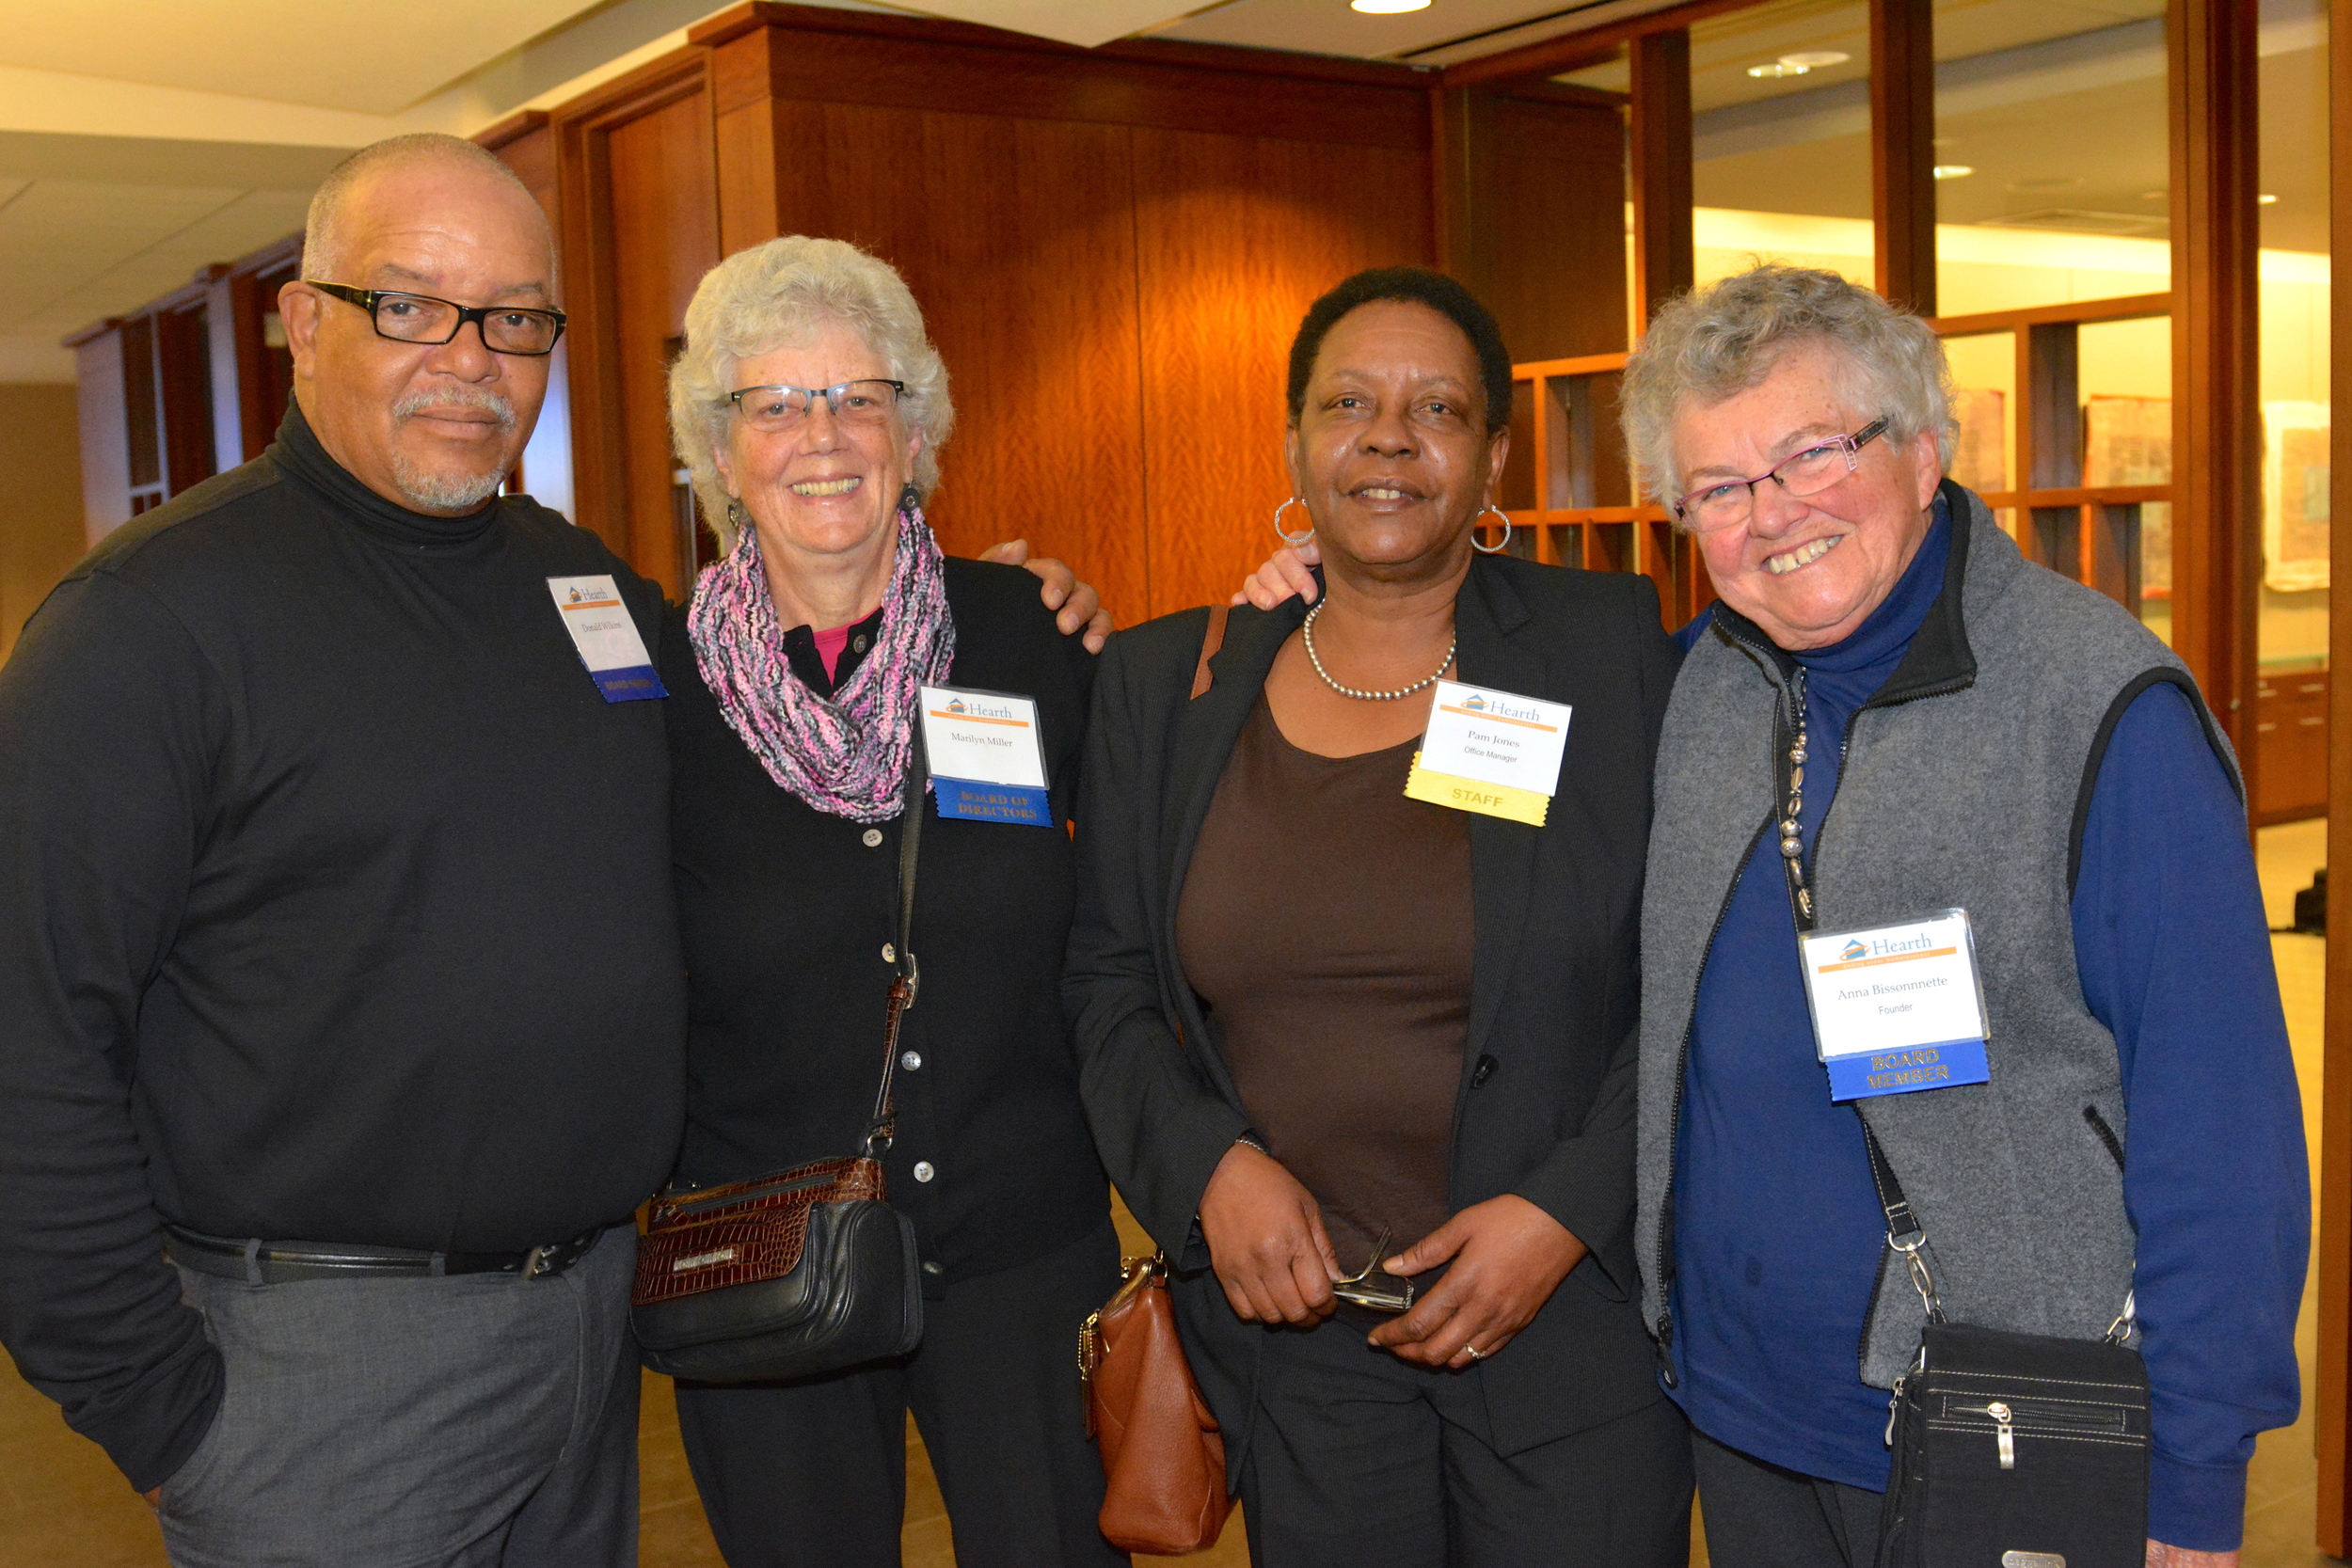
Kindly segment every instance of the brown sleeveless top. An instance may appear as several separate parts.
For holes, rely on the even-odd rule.
[[[1284,738],[1262,695],[1230,756],[1190,861],[1176,919],[1178,954],[1256,1133],[1319,1201],[1343,1269],[1359,1270],[1384,1227],[1393,1228],[1392,1252],[1421,1239],[1446,1220],[1453,1124],[1470,1005],[1474,942],[1469,828],[1463,814],[1403,796],[1416,740],[1379,752],[1335,759],[1301,751]]]

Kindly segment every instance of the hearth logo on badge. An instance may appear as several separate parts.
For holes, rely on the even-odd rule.
[[[1841,958],[1848,960],[1859,959],[1867,956],[1869,950],[1866,944],[1858,940],[1851,940],[1841,951]]]
[[[1484,711],[1487,705],[1486,699],[1481,695],[1473,693],[1464,698],[1461,706],[1473,711]]]
[[[961,698],[957,698],[950,701],[946,705],[946,711],[953,714],[961,715],[970,711]]]

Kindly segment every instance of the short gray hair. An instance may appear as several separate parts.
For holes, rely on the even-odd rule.
[[[938,486],[938,452],[951,430],[954,415],[946,365],[929,340],[920,309],[895,267],[845,241],[794,235],[774,239],[730,256],[704,277],[686,313],[684,344],[668,374],[670,420],[675,449],[689,469],[706,518],[724,550],[733,550],[737,533],[715,455],[726,439],[734,368],[739,361],[808,341],[826,325],[840,324],[856,330],[888,365],[890,377],[906,386],[899,406],[923,439],[911,477],[917,493],[927,497]]]
[[[1681,471],[1672,447],[1673,423],[1687,404],[1715,404],[1760,383],[1789,351],[1820,345],[1833,355],[1843,398],[1855,412],[1887,419],[1889,445],[1904,446],[1924,431],[1935,434],[1941,463],[1948,468],[1956,436],[1950,414],[1950,374],[1941,342],[1925,322],[1835,273],[1763,262],[1670,301],[1654,319],[1626,368],[1621,395],[1621,426],[1645,491],[1668,505],[1681,493]]]
[[[469,140],[440,133],[414,133],[397,135],[365,146],[336,166],[315,191],[308,207],[302,260],[303,276],[327,281],[346,281],[333,276],[342,266],[339,251],[342,211],[351,191],[368,176],[392,165],[445,162],[495,176],[532,202],[533,211],[540,211],[528,186],[496,155]],[[553,244],[548,232],[548,254],[553,266]]]

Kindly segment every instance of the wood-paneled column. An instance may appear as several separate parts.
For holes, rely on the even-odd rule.
[[[1692,122],[1689,30],[1679,28],[1640,37],[1630,44],[1629,166],[1633,204],[1634,274],[1631,282],[1635,321],[1645,325],[1663,302],[1693,286],[1694,273]]]
[[[777,95],[773,83],[773,54],[782,38],[750,7],[696,27],[689,36],[694,44],[711,50],[710,76],[719,201],[720,255],[725,256],[781,234],[779,218]]]
[[[1926,317],[1937,314],[1933,133],[1935,119],[1931,0],[1870,0],[1870,94],[1876,289],[1885,298]]]
[[[2171,0],[2167,16],[2171,176],[2174,581],[2173,645],[2196,674],[2210,705],[2237,748],[2250,800],[2257,797],[2253,736],[2260,548],[2261,461],[2257,272],[2257,0]]]
[[[2328,861],[2344,874],[2331,879],[2328,924],[2337,937],[2327,947],[2321,1134],[2314,1161],[2319,1215],[2317,1363],[2310,1398],[2317,1424],[2317,1546],[2330,1557],[2352,1556],[2352,527],[2331,534],[2328,795],[2332,808],[2328,819]],[[2352,0],[2331,0],[2328,47],[2331,250],[2352,254]],[[2330,389],[2352,386],[2352,282],[2339,272],[2330,282]],[[2338,420],[2331,432],[2331,516],[2352,517],[2352,430]]]

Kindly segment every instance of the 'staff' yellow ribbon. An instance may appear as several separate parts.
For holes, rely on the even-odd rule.
[[[1404,793],[1409,798],[1454,809],[1479,813],[1541,827],[1545,823],[1549,796],[1539,792],[1465,778],[1424,768],[1417,751]]]

